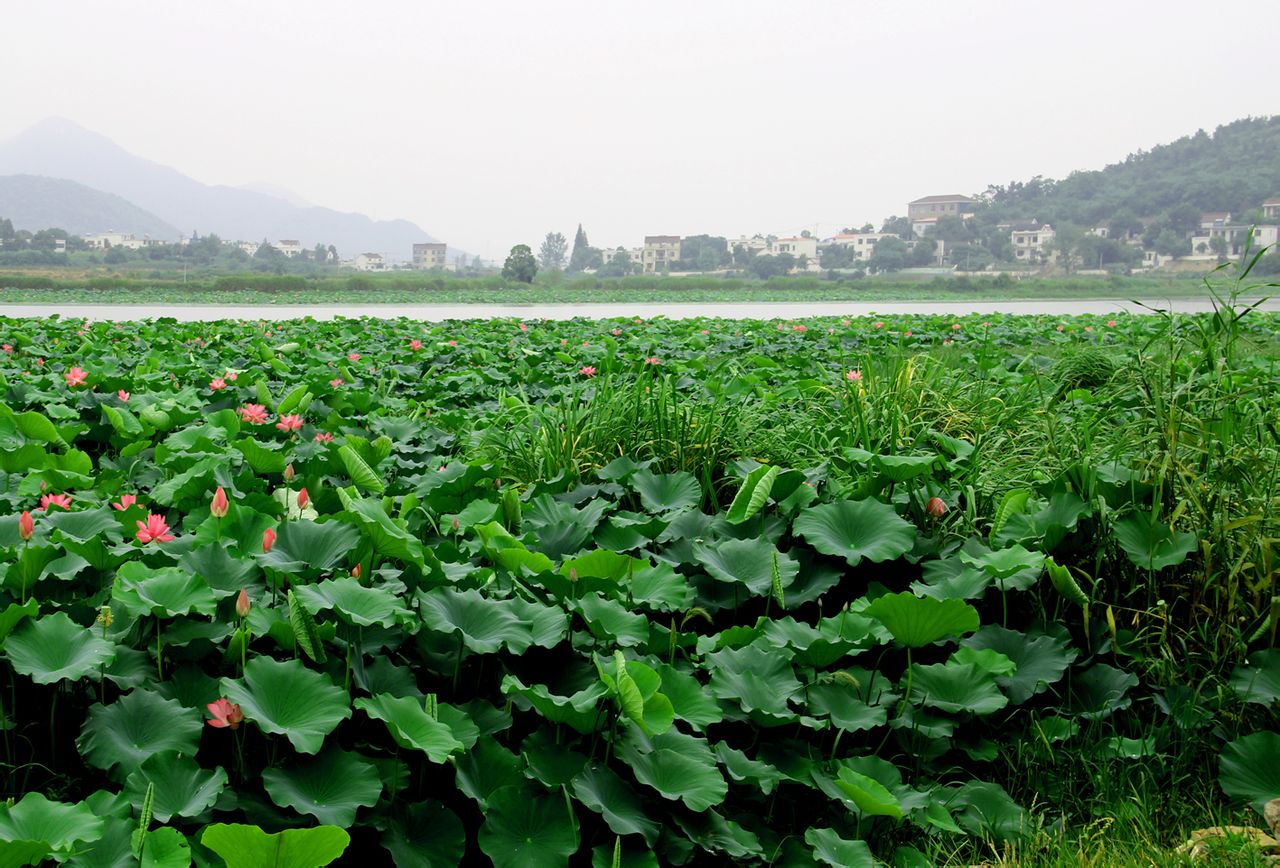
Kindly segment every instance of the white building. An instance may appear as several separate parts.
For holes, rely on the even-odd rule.
[[[447,243],[414,243],[412,247],[412,264],[415,269],[436,270],[442,270],[446,268]]]
[[[1275,219],[1280,218],[1280,197],[1273,197],[1264,201],[1262,205],[1262,211],[1264,218],[1271,219]]]
[[[1049,224],[1014,226],[1011,232],[1010,239],[1017,261],[1027,263],[1041,263],[1056,258],[1049,247],[1055,236],[1055,232]]]
[[[645,236],[642,252],[642,268],[645,273],[659,272],[668,270],[671,264],[680,259],[681,245],[681,236],[665,235],[654,236]]]
[[[148,239],[138,238],[131,234],[112,231],[104,233],[83,236],[85,241],[91,249],[105,250],[111,248],[120,248],[132,250],[142,249],[147,243]]]
[[[856,233],[840,233],[831,237],[826,243],[833,246],[845,247],[851,250],[855,259],[862,260],[870,259],[874,253],[875,245],[883,238],[888,237],[893,233],[858,232]]]
[[[303,250],[301,242],[297,240],[287,239],[283,239],[272,242],[272,246],[287,257],[292,258],[298,257],[302,254]]]
[[[789,237],[777,238],[771,246],[770,253],[774,255],[789,254],[798,260],[803,256],[812,263],[817,257],[818,241],[816,237],[808,236],[793,236]]]
[[[381,271],[386,270],[386,266],[383,255],[379,253],[361,253],[354,258],[353,266],[356,270],[367,272]]]
[[[259,249],[260,244],[256,242],[242,241],[236,242],[236,247],[251,257],[255,256]]]

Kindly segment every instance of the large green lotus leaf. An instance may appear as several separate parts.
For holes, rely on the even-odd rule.
[[[125,773],[134,770],[153,755],[165,751],[174,751],[191,757],[195,754],[204,725],[201,714],[193,708],[186,708],[176,700],[166,699],[149,690],[136,689],[105,706],[97,704],[89,709],[78,743],[81,754],[90,765],[101,769],[110,770],[119,765]]]
[[[349,524],[333,521],[319,523],[307,520],[292,520],[280,523],[277,528],[277,539],[271,551],[261,556],[260,561],[263,565],[285,572],[294,573],[304,568],[325,573],[346,562],[347,556],[358,544],[360,537],[358,529]]]
[[[432,630],[450,635],[459,635],[466,649],[479,654],[495,653],[506,642],[520,643],[527,636],[527,629],[504,601],[488,599],[476,590],[458,591],[443,587],[417,594],[424,623]]]
[[[726,742],[719,742],[714,751],[729,777],[735,782],[750,782],[756,784],[765,795],[769,795],[786,777],[778,768],[768,763],[752,759],[743,752],[730,747]]]
[[[970,834],[982,838],[992,838],[998,841],[1021,841],[1027,839],[1033,830],[1031,816],[1009,796],[1005,790],[996,783],[973,781],[960,788],[951,803],[951,807],[964,806],[955,816],[955,821]]]
[[[793,522],[793,531],[821,553],[845,558],[849,565],[856,566],[864,559],[877,563],[898,558],[913,548],[917,534],[915,527],[902,519],[891,506],[871,499],[824,504],[803,510]]]
[[[211,770],[202,769],[192,758],[171,750],[154,754],[128,776],[125,783],[125,791],[132,805],[141,812],[149,785],[154,784],[152,811],[156,821],[164,823],[173,817],[195,817],[212,807],[228,783],[228,776],[221,767]]]
[[[350,835],[339,827],[327,825],[304,829],[289,829],[270,835],[256,825],[220,824],[206,826],[201,835],[200,842],[223,859],[227,868],[322,868],[340,857],[350,844]]]
[[[90,672],[110,664],[117,654],[115,644],[102,638],[93,630],[78,625],[64,613],[60,612],[33,621],[29,620],[19,626],[3,641],[4,652],[15,672],[31,677],[36,683],[51,684],[65,679],[78,680]]]
[[[216,610],[216,601],[211,590],[200,576],[176,567],[153,569],[138,561],[132,561],[122,566],[116,575],[112,595],[112,601],[136,616],[151,615],[163,618],[172,618],[193,613],[211,617]]]
[[[767,596],[771,593],[773,564],[776,555],[780,584],[784,589],[792,584],[800,569],[799,564],[789,556],[780,552],[765,538],[751,538],[742,540],[725,540],[710,544],[694,544],[694,558],[713,577],[722,582],[744,585],[754,596]]]
[[[604,579],[612,584],[651,566],[647,559],[633,557],[604,549],[598,549],[564,562],[558,572],[561,576],[568,577],[572,571],[579,581],[587,579]]]
[[[313,758],[285,766],[268,768],[262,774],[263,787],[276,805],[292,808],[299,813],[313,816],[323,824],[344,827],[352,826],[359,807],[370,807],[377,804],[382,791],[382,783],[376,767],[358,754],[330,746]]]
[[[35,618],[39,610],[39,603],[34,597],[22,604],[12,603],[0,613],[0,648],[4,647],[4,641],[15,626],[28,617]]]
[[[676,571],[670,564],[660,563],[656,565],[639,570],[632,575],[630,586],[630,597],[635,603],[644,605],[651,609],[666,612],[684,612],[693,605],[695,594],[686,577]]]
[[[380,501],[362,499],[351,501],[346,508],[346,515],[351,517],[361,528],[373,544],[378,553],[415,565],[420,569],[425,569],[426,557],[420,540],[398,524],[386,513]]]
[[[454,813],[441,804],[433,802],[421,802],[410,805],[394,817],[381,838],[383,846],[390,853],[398,868],[450,868],[462,864],[466,842],[466,833],[462,823]]]
[[[908,591],[880,596],[867,607],[865,613],[879,620],[898,642],[912,648],[922,647],[939,640],[977,630],[980,623],[977,611],[972,605],[956,599],[939,600],[931,597],[920,598]]]
[[[222,546],[205,546],[193,550],[183,555],[178,562],[179,566],[202,577],[218,599],[236,595],[244,588],[251,578],[258,570],[256,563],[251,560],[237,557]]]
[[[496,868],[561,868],[578,849],[579,837],[577,824],[564,799],[559,796],[536,792],[525,786],[510,786],[499,789],[490,796],[484,822],[477,833],[480,848]]]
[[[719,703],[706,692],[702,684],[695,677],[682,672],[667,664],[660,664],[657,668],[661,681],[661,691],[671,701],[675,717],[686,722],[696,731],[703,731],[709,726],[723,720],[723,712]]]
[[[618,746],[618,757],[630,767],[639,782],[652,788],[669,800],[679,800],[692,810],[701,811],[721,803],[727,794],[728,786],[717,766],[715,757],[706,741],[671,729],[661,735],[648,738],[632,728]]]
[[[512,613],[519,621],[523,622],[525,635],[518,639],[508,639],[506,644],[511,653],[522,654],[531,646],[550,648],[554,647],[564,639],[568,632],[565,614],[561,608],[554,606],[548,606],[517,596],[506,601]]]
[[[190,846],[185,836],[177,829],[170,827],[162,827],[151,830],[145,837],[140,860],[140,868],[189,868],[192,860]]]
[[[852,800],[862,814],[866,816],[885,816],[897,820],[902,819],[903,813],[900,801],[880,782],[870,776],[859,773],[848,767],[841,767],[835,785]]]
[[[1116,712],[1127,708],[1133,703],[1127,692],[1138,684],[1137,676],[1103,663],[1096,663],[1088,669],[1072,678],[1070,689],[1071,708],[1076,713],[1088,720],[1101,720]]]
[[[331,610],[347,623],[359,626],[377,625],[390,628],[411,618],[413,614],[402,605],[397,597],[385,589],[364,587],[355,577],[344,576],[327,580],[315,585],[299,585],[294,588],[294,593],[305,608],[312,613]]]
[[[867,704],[852,686],[841,681],[831,681],[812,685],[808,689],[808,704],[810,712],[816,715],[828,716],[836,728],[851,731],[868,730],[884,724],[887,719],[887,711],[883,706]]]
[[[1269,649],[1256,652],[1249,657],[1247,666],[1236,667],[1231,677],[1231,686],[1244,701],[1269,706],[1280,700],[1280,649]]]
[[[196,529],[195,545],[200,547],[225,545],[227,541],[233,541],[239,553],[260,554],[263,535],[267,529],[276,525],[276,520],[273,516],[256,510],[242,503],[232,501],[229,505],[227,515],[220,519],[208,516]]]
[[[936,455],[929,456],[874,455],[873,463],[877,470],[894,483],[901,483],[930,474],[938,459]]]
[[[650,847],[655,843],[661,829],[660,825],[646,815],[642,801],[634,789],[606,766],[594,765],[583,770],[571,783],[571,790],[575,798],[587,808],[601,815],[609,829],[618,836],[633,834],[640,835]]]
[[[925,561],[921,566],[922,580],[911,583],[911,590],[918,595],[942,599],[957,599],[964,600],[981,598],[993,581],[993,577],[982,569],[969,566],[956,557]]]
[[[245,665],[243,679],[222,678],[221,683],[222,695],[240,706],[246,720],[253,722],[264,732],[285,735],[299,753],[314,754],[318,752],[326,736],[352,714],[346,691],[336,686],[324,675],[309,669],[299,660],[279,661],[266,657],[254,657]]]
[[[649,638],[649,621],[645,616],[631,611],[620,602],[606,598],[597,593],[587,593],[575,605],[594,636],[624,648],[646,644]]]
[[[384,722],[395,741],[403,747],[423,751],[434,763],[443,763],[455,752],[461,752],[466,746],[455,737],[450,726],[430,716],[416,698],[409,696],[399,697],[384,693],[371,698],[362,698],[355,700],[355,707],[362,710],[370,717]]]
[[[706,659],[711,675],[709,689],[711,694],[720,699],[738,703],[746,712],[756,711],[776,717],[791,719],[796,714],[789,706],[790,700],[804,689],[797,679],[786,655],[754,643],[741,648],[727,648],[707,655]]]
[[[728,820],[715,810],[709,810],[696,814],[673,813],[672,820],[678,829],[691,841],[704,850],[736,860],[759,859],[764,856],[758,835],[733,820]]]
[[[1267,802],[1280,797],[1280,732],[1258,732],[1232,741],[1224,747],[1220,756],[1220,784],[1228,795],[1246,801],[1261,814]]]
[[[1121,547],[1134,564],[1145,569],[1157,570],[1182,563],[1197,548],[1197,538],[1193,532],[1177,533],[1165,524],[1156,520],[1148,511],[1140,510],[1114,523],[1113,527],[1115,536]]]
[[[815,860],[837,868],[874,868],[875,861],[866,842],[861,840],[847,840],[842,838],[832,829],[809,828],[806,832],[803,840],[813,848],[813,856]]]
[[[971,663],[950,662],[928,665],[913,664],[911,675],[911,701],[952,713],[967,712],[980,715],[990,714],[1008,704],[1008,699],[997,687],[994,676]]]
[[[630,480],[631,484],[639,494],[641,502],[645,509],[652,513],[664,513],[692,509],[700,503],[702,496],[701,486],[693,475],[684,470],[669,474],[655,474],[647,470],[642,470],[635,473]]]
[[[526,764],[523,773],[526,778],[540,783],[549,788],[554,788],[569,784],[588,765],[588,758],[585,754],[557,742],[563,740],[563,735],[554,728],[544,726],[536,730],[522,741],[520,753]]]
[[[1014,704],[1021,704],[1060,681],[1067,668],[1078,657],[1078,652],[1068,647],[1066,640],[1043,634],[1028,634],[989,624],[963,641],[964,646],[976,649],[991,650],[1002,654],[1017,666],[1013,675],[997,677],[997,682]]]
[[[119,523],[109,506],[100,508],[75,512],[55,512],[43,519],[49,526],[59,531],[63,538],[83,543],[100,537],[113,542],[119,542],[123,537]]]
[[[1000,587],[1003,580],[1007,580],[1025,571],[1032,571],[1037,578],[1043,570],[1045,557],[1043,553],[1030,551],[1019,545],[1013,545],[1006,548],[993,551],[987,551],[975,556],[966,551],[962,551],[959,556],[961,561],[971,566],[984,571],[996,580],[996,586]]]
[[[508,750],[490,737],[478,740],[473,749],[457,761],[456,783],[459,790],[474,800],[482,811],[486,810],[490,796],[501,789],[522,784],[525,778],[520,757]]]
[[[601,678],[612,691],[625,717],[650,735],[666,731],[674,723],[674,709],[670,700],[660,692],[661,678],[655,670],[640,661],[626,661],[621,651],[615,651],[612,667],[595,662]]]
[[[726,513],[726,520],[731,524],[741,524],[756,515],[766,504],[774,484],[780,472],[780,467],[761,465],[750,472],[740,488]]]
[[[44,854],[51,851],[62,859],[80,842],[91,842],[101,836],[105,822],[83,803],[72,804],[50,801],[40,792],[29,792],[13,806],[0,803],[0,865],[38,864]],[[19,858],[23,861],[8,861]]]
[[[598,680],[567,696],[552,693],[547,686],[539,684],[527,686],[515,676],[509,674],[502,677],[501,690],[504,695],[518,697],[517,704],[526,703],[550,722],[566,724],[582,734],[593,733],[600,723],[597,707],[600,700],[607,696],[608,691],[604,684]]]

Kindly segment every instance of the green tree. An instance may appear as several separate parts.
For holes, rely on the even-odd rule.
[[[1068,273],[1074,270],[1080,259],[1079,244],[1085,236],[1083,229],[1072,223],[1062,223],[1054,228],[1054,238],[1047,246],[1049,253],[1058,253],[1058,264]]]
[[[1225,259],[1228,251],[1228,245],[1224,236],[1220,235],[1215,235],[1210,238],[1209,246],[1212,252],[1221,259]]]
[[[504,263],[501,274],[504,279],[531,284],[538,270],[538,263],[528,245],[519,244],[512,247],[509,254]]]
[[[899,237],[889,236],[880,239],[876,244],[874,251],[868,262],[869,269],[876,272],[888,272],[897,271],[906,266],[908,251],[907,244]]]
[[[538,257],[539,263],[543,269],[550,271],[562,270],[565,264],[568,247],[567,240],[561,233],[552,232],[547,234],[540,248]]]
[[[787,275],[795,265],[795,259],[793,255],[788,253],[773,255],[758,255],[753,257],[747,265],[748,272],[759,279],[766,280],[772,277]]]
[[[581,224],[579,223],[575,236],[567,270],[570,273],[578,273],[591,267],[593,249],[590,247],[587,236]]]
[[[1153,248],[1160,254],[1166,256],[1180,256],[1187,255],[1190,245],[1190,241],[1167,227],[1155,238]]]
[[[619,277],[633,274],[634,266],[628,253],[623,248],[619,247],[613,251],[602,253],[602,263],[597,269],[597,275],[603,277]]]
[[[911,221],[906,217],[892,216],[885,220],[880,232],[893,234],[904,240],[910,239],[912,232]]]

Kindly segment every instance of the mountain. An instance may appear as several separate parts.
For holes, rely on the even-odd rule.
[[[185,233],[216,234],[227,240],[298,239],[307,247],[319,243],[335,245],[343,257],[365,252],[380,252],[395,260],[409,259],[413,243],[437,240],[415,224],[405,220],[374,220],[362,214],[341,212],[318,206],[303,206],[258,189],[203,184],[172,168],[133,155],[108,138],[63,118],[48,118],[0,145],[0,175],[24,174],[66,179],[125,199]]]
[[[989,188],[982,197],[986,204],[978,213],[989,219],[1035,219],[1053,224],[1072,223],[1083,227],[1144,222],[1186,232],[1197,226],[1202,212],[1230,212],[1238,219],[1250,219],[1265,199],[1280,195],[1280,116],[1242,119],[1219,127],[1211,134],[1202,130],[1173,142],[1130,154],[1125,160],[1096,171],[1077,171],[1058,181],[1040,178]]]
[[[119,196],[103,192],[69,180],[30,175],[0,176],[0,217],[10,219],[16,229],[37,230],[56,227],[77,235],[116,231],[175,241],[181,234],[176,227]]]

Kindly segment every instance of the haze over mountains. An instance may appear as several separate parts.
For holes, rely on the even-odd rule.
[[[175,169],[133,155],[108,138],[62,118],[49,118],[0,144],[0,216],[10,217],[18,228],[36,229],[57,226],[80,234],[115,230],[159,237],[214,233],[227,240],[297,239],[306,246],[335,244],[341,256],[349,257],[361,252],[378,252],[396,260],[409,259],[412,243],[438,240],[408,220],[382,220],[307,204],[293,193],[264,183],[237,187],[203,184]],[[51,197],[39,202],[31,198],[43,182]],[[14,179],[1,176],[36,176],[40,178]],[[63,183],[49,184],[50,179],[62,179]]]

